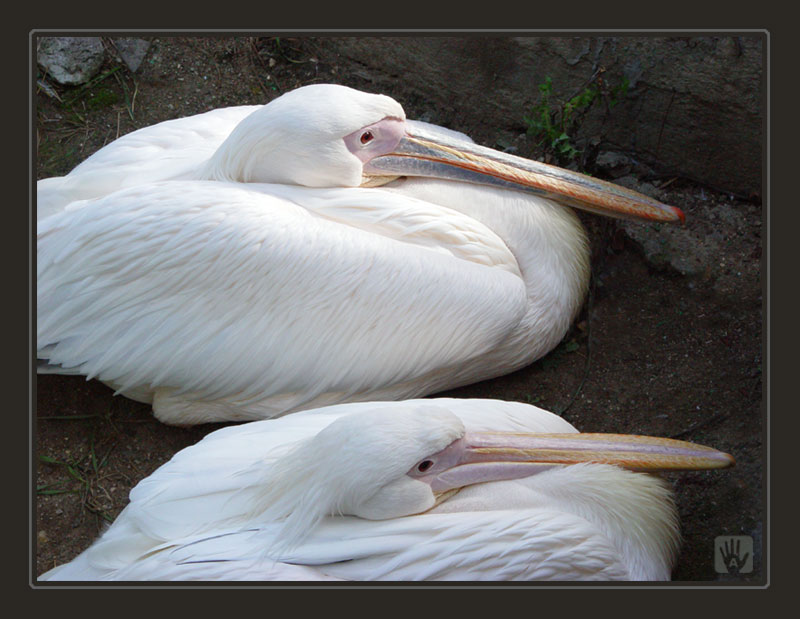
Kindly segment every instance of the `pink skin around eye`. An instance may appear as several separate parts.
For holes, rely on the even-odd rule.
[[[405,123],[402,119],[386,118],[378,122],[360,129],[344,137],[345,144],[349,151],[365,163],[376,157],[392,153],[405,134]],[[371,139],[365,134],[371,134]]]

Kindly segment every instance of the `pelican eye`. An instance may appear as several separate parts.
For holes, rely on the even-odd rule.
[[[374,138],[374,134],[370,131],[365,131],[360,137],[360,142],[365,145],[372,141]]]
[[[425,460],[421,462],[416,467],[417,471],[422,473],[427,471],[428,470],[433,466],[434,462],[431,460]]]

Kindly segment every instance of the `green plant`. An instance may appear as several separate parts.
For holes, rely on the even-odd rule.
[[[88,453],[77,458],[72,458],[68,461],[55,458],[51,456],[42,454],[38,456],[40,462],[59,468],[66,474],[56,481],[37,485],[37,494],[46,496],[64,494],[78,494],[84,507],[89,511],[96,514],[107,522],[113,522],[113,500],[103,484],[111,476],[103,470],[115,446],[113,443],[107,450],[104,456],[100,457],[96,451],[93,432],[89,442]],[[74,416],[80,418],[92,417],[88,416]]]
[[[552,78],[547,76],[544,82],[538,86],[539,94],[539,102],[531,109],[531,115],[523,118],[528,126],[527,134],[539,139],[538,145],[544,147],[547,156],[561,165],[566,165],[577,157],[581,152],[574,144],[574,139],[583,118],[590,108],[599,100],[605,100],[608,109],[612,108],[626,95],[629,85],[628,79],[624,77],[616,86],[609,87],[606,81],[601,78],[602,72],[598,72],[577,94],[562,102],[555,100],[553,93]]]

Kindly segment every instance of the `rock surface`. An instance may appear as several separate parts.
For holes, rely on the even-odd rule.
[[[476,140],[488,138],[480,132],[487,117],[503,119],[503,128],[519,133],[527,129],[522,119],[538,101],[538,87],[549,75],[555,97],[565,99],[578,94],[597,71],[612,85],[627,77],[629,90],[609,115],[598,107],[591,109],[582,126],[583,137],[602,133],[605,142],[656,165],[658,171],[687,177],[723,190],[748,196],[750,192],[761,193],[763,104],[763,36],[722,37],[524,37],[510,38],[402,37],[382,39],[381,44],[368,37],[334,39],[331,44],[339,55],[361,66],[377,90],[385,91],[401,80],[412,96],[439,108],[445,125],[459,121]],[[489,101],[473,96],[477,91],[491,93]]]
[[[105,58],[105,50],[100,37],[43,37],[38,40],[37,51],[37,61],[54,80],[63,85],[77,85],[85,83],[97,74]]]
[[[150,45],[149,41],[137,38],[124,37],[111,39],[116,50],[130,71],[134,73],[138,70],[145,57]]]

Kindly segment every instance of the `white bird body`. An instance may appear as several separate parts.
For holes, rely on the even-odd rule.
[[[444,490],[434,498],[415,494],[428,483],[408,466],[436,449],[441,462],[459,441],[486,431],[503,440],[512,433],[586,437],[607,435],[581,435],[565,420],[528,404],[490,400],[436,399],[343,404],[222,429],[179,453],[131,491],[130,503],[95,544],[73,561],[42,575],[42,580],[668,580],[679,539],[676,513],[668,485],[658,477],[592,461],[566,466],[548,466],[525,477]],[[442,479],[461,469],[447,468]]]
[[[237,186],[214,182],[172,182],[120,191],[105,199],[86,202],[40,223],[37,262],[38,302],[51,310],[38,316],[39,342],[58,342],[57,348],[46,353],[52,363],[81,367],[83,373],[104,380],[125,394],[152,403],[158,418],[175,423],[256,419],[344,400],[408,398],[502,374],[530,363],[558,343],[579,305],[585,270],[575,272],[573,283],[545,264],[524,266],[536,275],[524,280],[516,257],[495,233],[475,219],[436,205],[375,189],[302,189],[302,206],[291,199],[297,188],[252,184]],[[136,390],[147,384],[156,387],[137,396]],[[547,240],[557,247],[560,237],[550,234]],[[509,193],[508,203],[524,199]]]
[[[129,397],[152,404],[157,418],[172,424],[259,419],[344,401],[409,398],[489,378],[523,367],[557,346],[581,306],[589,273],[587,237],[575,214],[547,197],[454,180],[386,177],[380,162],[400,137],[401,129],[449,144],[471,145],[463,134],[405,120],[401,106],[390,99],[327,84],[295,90],[264,106],[224,109],[139,130],[103,148],[65,177],[38,181],[37,346],[41,372],[78,373],[98,378]],[[358,186],[372,165],[377,182],[381,187]]]
[[[202,164],[207,161],[242,120],[263,106],[238,106],[216,109],[202,114],[166,121],[131,132],[106,145],[77,166],[65,176],[42,179],[37,182],[37,222],[59,212],[73,202],[106,196],[118,190],[162,181],[198,178]]]
[[[370,521],[345,516],[322,524],[297,548],[274,556],[265,555],[262,549],[274,542],[279,526],[255,526],[250,529],[221,529],[204,536],[192,536],[160,545],[144,558],[113,573],[102,580],[233,581],[548,581],[606,581],[669,580],[672,559],[657,560],[641,569],[626,563],[619,550],[600,528],[584,518],[557,509],[537,508],[533,502],[522,509],[427,514],[388,521]],[[592,476],[611,467],[594,465],[586,467],[586,484],[592,483]],[[526,485],[518,482],[496,482],[512,484],[516,490],[524,490]],[[531,492],[530,500],[542,499]],[[65,572],[65,581],[74,578]]]

